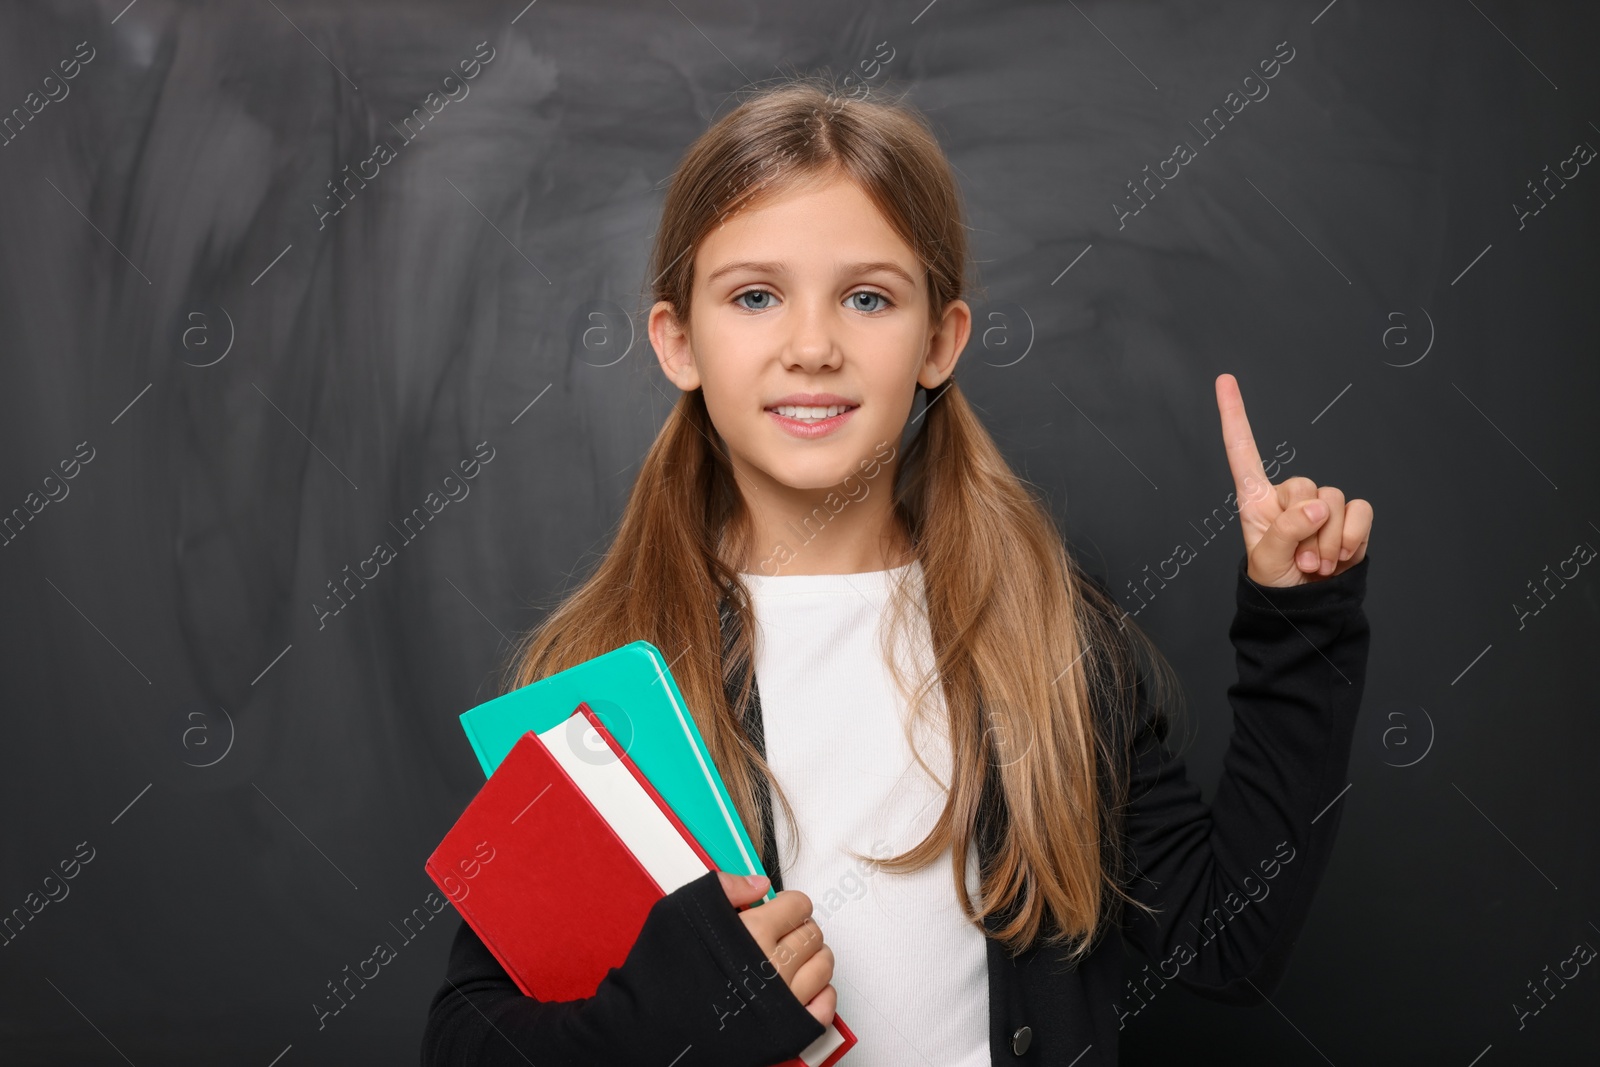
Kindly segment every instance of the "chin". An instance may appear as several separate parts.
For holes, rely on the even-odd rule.
[[[849,462],[840,462],[795,464],[776,463],[760,465],[772,479],[791,489],[802,491],[824,491],[837,486],[855,471],[855,465]]]

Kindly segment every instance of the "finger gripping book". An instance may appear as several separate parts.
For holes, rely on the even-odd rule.
[[[547,1002],[591,997],[609,970],[623,964],[655,901],[718,866],[587,702],[542,732],[528,730],[514,744],[428,860],[426,871],[525,994]],[[855,1043],[855,1036],[836,1013],[832,1026],[786,1067],[830,1067]]]

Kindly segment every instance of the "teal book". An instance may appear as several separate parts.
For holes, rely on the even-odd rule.
[[[655,645],[641,639],[478,705],[459,718],[487,778],[528,731],[541,735],[556,729],[564,736],[543,738],[569,747],[576,756],[599,763],[616,761],[616,755],[574,710],[586,703],[719,868],[736,874],[766,874],[665,660]]]

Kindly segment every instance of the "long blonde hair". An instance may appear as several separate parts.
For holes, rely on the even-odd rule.
[[[880,869],[901,873],[924,868],[949,850],[956,893],[966,916],[1017,952],[1044,936],[1074,959],[1087,952],[1129,897],[1120,818],[1126,795],[1134,685],[1148,663],[1162,693],[1172,670],[1146,637],[1071,559],[1051,515],[1012,471],[952,378],[928,398],[922,426],[906,446],[892,483],[893,506],[921,566],[936,675],[913,680],[891,657],[891,671],[921,716],[936,685],[945,705],[953,773],[946,803],[928,836],[900,856],[873,859]],[[662,650],[756,847],[766,856],[769,783],[793,828],[793,809],[743,725],[753,682],[753,616],[739,572],[752,542],[752,523],[701,393],[682,393],[643,461],[610,547],[586,579],[517,644],[503,676],[504,689],[519,687],[640,638]],[[840,97],[820,78],[799,78],[755,92],[692,143],[672,177],[650,260],[649,303],[666,299],[687,322],[697,246],[719,221],[794,182],[838,172],[856,181],[926,265],[934,319],[966,290],[967,246],[961,201],[946,158],[922,116],[904,103]],[[966,853],[979,834],[996,846],[973,902],[964,880]],[[893,594],[886,632],[900,632],[918,606],[903,583]],[[725,601],[739,620],[736,644],[724,651],[718,612]]]

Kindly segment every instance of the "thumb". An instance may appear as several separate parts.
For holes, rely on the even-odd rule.
[[[1320,498],[1312,498],[1285,509],[1263,533],[1254,550],[1252,561],[1255,570],[1265,574],[1297,573],[1294,560],[1299,545],[1318,531],[1329,516],[1328,506]]]
[[[745,876],[719,870],[718,876],[724,891],[730,903],[736,907],[743,907],[763,897],[769,885],[769,880],[764,876]]]

